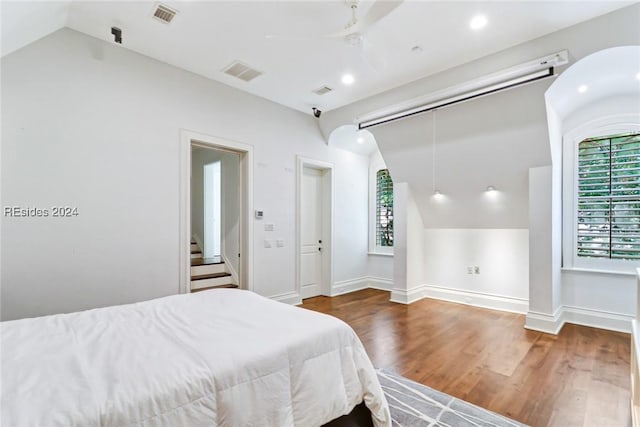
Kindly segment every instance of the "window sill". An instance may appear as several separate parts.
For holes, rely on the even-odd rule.
[[[393,257],[394,254],[392,253],[373,252],[368,252],[368,255],[373,256],[378,256]]]
[[[632,272],[619,271],[611,270],[593,269],[587,268],[575,268],[563,267],[560,271],[583,273],[606,274],[615,275],[632,276],[636,276],[636,273]]]

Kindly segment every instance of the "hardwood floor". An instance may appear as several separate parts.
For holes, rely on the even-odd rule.
[[[425,298],[408,306],[389,302],[389,292],[368,289],[336,297],[316,297],[305,300],[302,307],[336,316],[351,325],[362,341],[376,368],[388,368],[408,378],[532,426],[557,426],[622,427],[631,425],[630,404],[630,338],[627,334],[568,324],[555,336],[524,329],[524,316],[515,314],[472,307]]]

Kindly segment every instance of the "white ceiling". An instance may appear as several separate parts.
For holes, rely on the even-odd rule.
[[[546,93],[546,99],[554,108],[559,117],[565,118],[575,111],[585,106],[594,105],[598,100],[610,97],[621,96],[627,96],[635,98],[638,112],[640,109],[640,46],[620,46],[599,51],[584,58],[572,65],[560,75]],[[579,91],[580,86],[587,89],[583,92]]]
[[[466,1],[406,1],[366,32],[367,48],[366,61],[359,49],[350,46],[341,39],[328,39],[317,36],[341,30],[349,19],[350,11],[344,1],[168,1],[162,2],[180,11],[169,26],[150,17],[155,1],[101,1],[34,2],[22,0],[17,2],[2,1],[2,56],[65,26],[113,43],[110,26],[117,26],[123,29],[123,47],[307,113],[315,106],[327,111],[577,23],[634,3],[630,1]],[[245,82],[223,74],[221,70],[235,60],[239,60],[262,71],[263,75],[250,82]],[[471,31],[468,21],[478,13],[485,14],[490,22],[482,31]],[[351,72],[356,78],[354,85],[346,86],[340,82],[341,74]],[[324,84],[335,90],[321,97],[310,92]],[[364,16],[373,0],[363,0],[359,10]],[[266,35],[294,36],[293,39],[270,38]],[[422,53],[412,53],[411,48],[417,45],[422,47]]]

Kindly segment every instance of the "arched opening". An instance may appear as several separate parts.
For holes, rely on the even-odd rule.
[[[640,46],[623,46],[603,50],[583,58],[562,73],[545,94],[552,166],[532,172],[530,178],[530,304],[526,327],[557,333],[565,321],[587,324],[590,317],[606,313],[634,313],[633,295],[635,283],[633,273],[639,262],[632,261],[620,264],[600,260],[595,256],[586,256],[576,263],[579,246],[586,241],[578,236],[578,197],[584,185],[578,187],[580,161],[578,157],[578,143],[590,138],[617,135],[628,135],[640,127]],[[612,319],[607,324],[612,329],[628,330],[628,319]],[[612,222],[603,225],[603,230],[610,230],[613,226]],[[593,227],[583,234],[593,233]],[[613,248],[613,241],[610,236],[609,245]]]

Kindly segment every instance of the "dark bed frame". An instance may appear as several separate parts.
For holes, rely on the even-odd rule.
[[[363,402],[359,404],[348,414],[331,421],[323,426],[321,427],[373,427],[373,421],[372,423],[371,413]]]

